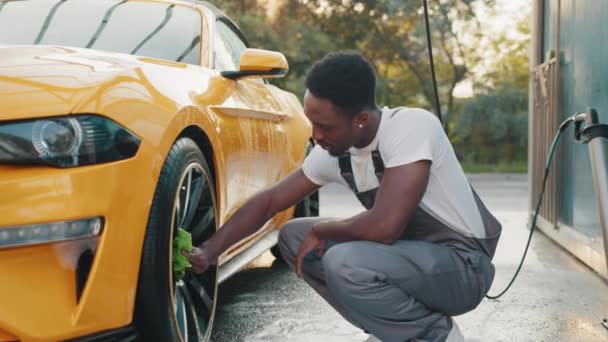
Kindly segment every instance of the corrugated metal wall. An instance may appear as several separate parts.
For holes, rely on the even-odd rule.
[[[605,16],[608,11],[608,0],[562,0],[559,21],[559,47],[561,51],[559,70],[560,77],[559,110],[557,118],[559,122],[576,112],[583,111],[588,107],[597,108],[602,122],[608,122],[608,27]],[[587,146],[573,143],[571,131],[562,140],[561,148],[556,156],[556,161],[560,171],[557,181],[556,213],[544,212],[545,218],[552,221],[550,215],[555,215],[558,222],[563,223],[593,238],[600,236],[598,212],[596,206],[591,169]],[[557,30],[558,0],[544,0],[543,45],[542,52],[545,57],[548,51],[557,49]],[[544,123],[550,125],[554,123]]]
[[[559,86],[558,67],[556,58],[552,58],[544,63],[532,69],[531,75],[532,79],[533,109],[532,124],[532,154],[531,159],[532,185],[532,194],[536,195],[541,193],[547,157],[552,143],[554,133],[559,126],[558,118],[559,102],[558,92]],[[560,174],[558,168],[552,167],[548,178],[544,197],[540,212],[541,216],[553,224],[557,223],[558,201],[558,187],[557,180]],[[539,198],[532,198],[533,204],[535,206]]]

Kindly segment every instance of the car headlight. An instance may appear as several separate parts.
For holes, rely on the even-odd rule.
[[[108,119],[97,115],[79,115],[73,116],[0,123],[0,164],[44,164],[64,168],[110,162],[129,158],[135,155],[139,147],[141,140],[127,129]]]

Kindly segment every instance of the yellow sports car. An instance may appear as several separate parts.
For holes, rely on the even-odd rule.
[[[0,0],[0,341],[119,340],[139,339],[147,341],[196,341],[208,338],[215,308],[217,284],[276,243],[278,228],[294,215],[315,214],[308,200],[270,220],[259,233],[229,250],[220,258],[219,267],[197,276],[187,272],[182,279],[173,273],[173,245],[178,227],[190,232],[194,245],[203,242],[252,194],[280,179],[299,166],[305,155],[311,130],[297,97],[265,82],[265,78],[284,76],[289,68],[283,54],[249,48],[239,28],[223,13],[205,2],[172,0]]]

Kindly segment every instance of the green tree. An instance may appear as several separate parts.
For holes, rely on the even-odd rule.
[[[237,23],[249,42],[251,47],[278,51],[284,54],[289,62],[290,70],[288,76],[282,79],[274,79],[270,82],[303,98],[304,90],[304,77],[308,68],[317,60],[323,57],[326,53],[335,49],[335,39],[322,31],[316,25],[310,25],[303,18],[313,15],[308,8],[298,1],[286,1],[280,4],[275,18],[269,18],[267,14],[267,8],[253,0],[226,0],[216,2],[216,6],[223,10]]]
[[[350,48],[362,51],[374,64],[380,79],[378,99],[388,105],[413,105],[430,107],[436,112],[433,87],[431,77],[423,16],[422,1],[376,0],[354,1],[332,0],[310,0],[305,3],[312,14],[303,19],[309,24],[320,27],[322,31],[333,37],[337,48]],[[462,42],[456,30],[456,24],[467,28],[479,37],[480,33],[473,6],[478,5],[492,6],[494,0],[429,0],[430,21],[439,92],[443,111],[448,117],[454,108],[453,91],[457,84],[468,76],[468,49]]]
[[[270,21],[263,9],[252,0],[228,0],[220,4],[237,21],[248,35],[263,30],[259,26],[269,26],[274,33],[254,34],[250,40],[254,46],[282,51],[288,58],[291,66],[289,77],[277,83],[301,96],[304,90],[301,82],[307,68],[316,60],[331,51],[348,49],[361,51],[374,65],[379,75],[378,94],[379,103],[391,106],[404,105],[430,107],[436,112],[426,43],[421,1],[381,0],[286,0],[279,4],[278,16]],[[444,112],[449,116],[454,108],[453,89],[468,75],[467,48],[461,42],[455,28],[457,23],[477,33],[478,27],[473,7],[477,4],[491,5],[494,0],[429,0],[429,7],[438,82]],[[248,10],[242,10],[244,6],[250,6]]]
[[[461,160],[466,162],[495,164],[502,162],[525,161],[527,156],[527,111],[528,101],[527,90],[510,86],[505,88],[496,88],[485,94],[481,94],[464,102],[463,114],[458,118],[454,130],[454,135],[458,137],[454,143],[455,149]]]
[[[276,16],[269,18],[266,3],[253,0],[216,0],[221,8],[237,22],[253,47],[279,51],[285,54],[290,64],[290,72],[286,78],[271,81],[281,87],[295,93],[301,98],[304,92],[303,78],[309,66],[328,52],[347,49],[360,51],[374,64],[378,77],[377,95],[379,104],[391,106],[419,106],[431,108],[436,112],[428,55],[422,5],[422,1],[382,0],[285,0],[277,4]],[[479,163],[525,160],[527,132],[527,103],[529,30],[526,18],[522,18],[518,27],[521,39],[513,39],[505,34],[492,38],[490,48],[496,57],[495,62],[489,64],[484,60],[487,47],[482,49],[479,44],[483,33],[473,8],[479,6],[494,7],[494,0],[429,0],[429,10],[436,69],[445,128],[462,160]],[[470,71],[484,64],[487,70],[481,77],[477,76],[474,85],[474,98],[457,100],[453,95],[454,87],[474,74]],[[463,30],[467,35],[467,45],[462,42]]]
[[[455,121],[453,139],[457,151],[464,161],[475,163],[489,163],[493,164],[509,162],[521,162],[527,160],[527,142],[529,62],[528,51],[530,34],[527,17],[523,17],[518,23],[517,28],[519,38],[513,39],[504,34],[499,35],[492,40],[490,45],[497,58],[490,64],[486,73],[479,78],[474,87],[475,96],[464,101],[462,114]]]
[[[528,17],[525,15],[518,20],[516,27],[516,38],[509,37],[505,32],[492,39],[490,45],[496,57],[488,70],[479,80],[475,85],[476,91],[484,93],[489,88],[511,86],[518,89],[527,89],[529,81],[529,60],[530,30]]]

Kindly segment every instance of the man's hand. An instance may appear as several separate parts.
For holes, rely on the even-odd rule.
[[[203,246],[199,247],[193,247],[190,253],[182,250],[182,254],[189,260],[192,265],[191,271],[197,274],[204,272],[212,265],[216,264],[217,258],[210,255],[209,250]]]
[[[316,235],[312,229],[303,241],[300,247],[296,260],[296,273],[298,277],[302,278],[303,275],[302,268],[303,259],[311,250],[316,249],[318,255],[322,257],[324,253],[327,241],[325,240],[320,240]]]

